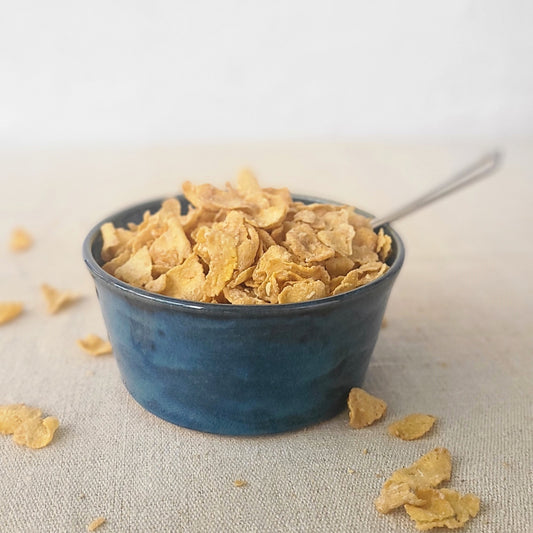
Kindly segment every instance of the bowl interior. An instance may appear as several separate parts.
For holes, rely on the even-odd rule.
[[[336,300],[345,298],[350,292],[367,290],[371,286],[389,277],[395,277],[403,264],[405,253],[403,241],[396,231],[388,225],[383,226],[384,230],[392,239],[391,252],[386,262],[390,268],[385,274],[365,285],[351,291],[337,295],[310,301],[288,304],[267,304],[259,306],[254,305],[220,304],[186,301],[159,295],[130,285],[107,273],[101,268],[104,262],[101,258],[102,240],[100,226],[106,222],[111,222],[117,227],[127,227],[128,222],[141,223],[145,210],[154,213],[160,209],[162,201],[167,198],[159,198],[129,207],[110,216],[103,220],[90,231],[83,244],[83,253],[85,262],[92,273],[105,281],[114,285],[118,288],[138,295],[142,297],[173,305],[188,306],[195,309],[224,308],[224,313],[238,312],[238,308],[254,309],[254,312],[260,308],[264,311],[273,308],[279,310],[301,306],[318,305],[325,305]],[[317,203],[326,203],[336,205],[344,205],[339,202],[311,196],[294,194],[292,199],[306,204]],[[175,196],[180,202],[183,213],[187,212],[190,204],[183,194]],[[355,212],[370,218],[374,217],[369,212],[356,208]],[[230,307],[235,311],[229,311]]]

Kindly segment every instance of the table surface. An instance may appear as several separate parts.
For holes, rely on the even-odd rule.
[[[7,436],[0,437],[0,532],[83,532],[91,520],[101,515],[108,520],[98,531],[123,532],[226,531],[265,532],[408,532],[416,529],[403,511],[380,516],[372,503],[387,475],[437,446],[448,447],[454,459],[450,487],[481,497],[481,513],[463,529],[468,532],[524,532],[533,530],[532,500],[533,256],[529,229],[533,224],[533,142],[515,140],[502,147],[506,157],[500,173],[394,224],[406,242],[407,258],[391,297],[382,329],[368,372],[364,388],[388,402],[386,419],[361,431],[348,428],[346,412],[322,424],[288,434],[251,438],[216,436],[176,427],[146,412],[127,394],[112,356],[92,357],[79,351],[75,340],[91,332],[106,335],[91,279],[81,259],[81,242],[90,228],[109,213],[148,198],[175,195],[184,179],[223,185],[244,165],[254,168],[263,186],[288,186],[292,191],[344,201],[380,214],[424,191],[492,147],[484,142],[471,141],[441,144],[363,143],[273,143],[3,151],[0,155],[0,300],[23,300],[26,312],[0,329],[0,404],[27,403],[59,418],[61,424],[51,445],[38,451],[20,447]],[[405,442],[387,435],[387,423],[413,412],[427,412],[439,418],[434,430],[421,440]],[[81,301],[56,315],[47,315],[38,289],[42,282],[83,293]],[[36,239],[33,248],[14,255],[6,246],[13,226],[25,226]],[[246,487],[233,486],[236,478],[248,481]]]

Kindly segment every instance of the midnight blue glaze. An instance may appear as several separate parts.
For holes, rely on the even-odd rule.
[[[389,271],[377,280],[355,290],[332,297],[296,304],[254,306],[210,304],[173,299],[134,288],[109,275],[100,268],[101,239],[98,225],[88,234],[83,247],[84,259],[94,279],[104,319],[124,383],[131,394],[143,407],[160,417],[181,426],[214,433],[237,435],[267,434],[292,430],[333,417],[345,407],[349,389],[362,384],[375,345],[390,292],[404,259],[403,245],[398,235],[388,226],[385,231],[394,239]],[[121,212],[103,221],[111,221],[117,226],[140,221],[145,210],[156,211],[161,205],[160,199]],[[295,197],[302,202],[318,201],[314,198]]]

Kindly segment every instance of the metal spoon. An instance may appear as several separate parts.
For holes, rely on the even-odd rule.
[[[371,220],[371,225],[373,229],[396,220],[408,214],[425,206],[430,203],[482,178],[488,176],[496,170],[501,162],[502,156],[500,152],[495,150],[485,155],[474,163],[460,171],[431,190],[397,209],[382,217],[376,217]]]

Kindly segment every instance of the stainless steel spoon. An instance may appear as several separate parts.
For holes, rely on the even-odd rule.
[[[458,172],[448,179],[426,193],[409,202],[403,206],[382,217],[376,217],[370,221],[373,229],[396,220],[427,205],[432,202],[449,194],[463,187],[491,174],[499,167],[502,157],[501,153],[495,150],[485,155],[469,166]]]

